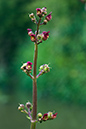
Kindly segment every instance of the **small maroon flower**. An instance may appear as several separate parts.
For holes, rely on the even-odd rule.
[[[36,41],[36,37],[35,34],[30,34],[31,38],[31,41],[34,42]]]
[[[28,60],[26,67],[26,68],[29,72],[32,68],[32,63],[29,61]]]
[[[49,32],[51,31],[45,32],[47,31],[43,31],[42,34],[43,34],[43,38],[42,38],[44,41],[48,39],[49,35]]]
[[[29,27],[27,30],[28,32],[29,37],[32,33],[33,35],[32,29],[29,29]]]
[[[50,21],[52,18],[51,13],[53,12],[51,12],[44,18],[48,21]]]
[[[44,121],[48,120],[48,113],[45,113],[42,118],[43,122]]]
[[[37,12],[37,14],[40,18],[42,15],[42,10],[39,8],[37,8],[36,10]]]
[[[49,120],[53,120],[52,119],[56,118],[57,114],[58,113],[53,114],[53,112],[47,112],[49,113],[45,113],[42,118],[43,121]]]
[[[54,113],[56,114],[53,114],[52,119],[56,118],[56,117],[58,113]]]

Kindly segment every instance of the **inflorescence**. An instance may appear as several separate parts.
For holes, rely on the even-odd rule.
[[[27,30],[32,42],[33,42],[38,45],[38,44],[42,43],[42,42],[47,40],[49,37],[49,35],[50,31],[46,32],[47,31],[42,31],[44,32],[40,33],[39,28],[40,25],[46,25],[52,18],[51,11],[47,16],[47,9],[48,8],[44,7],[41,9],[42,8],[37,8],[36,10],[36,14],[39,18],[38,22],[34,14],[34,13],[29,14],[29,18],[30,17],[32,22],[34,22],[37,26],[37,32],[36,30],[34,34],[32,30],[33,29],[28,28]],[[32,123],[32,117],[33,105],[28,101],[25,105],[23,104],[19,104],[18,110],[20,110],[22,112],[27,114],[26,116]],[[50,111],[42,115],[42,113],[38,113],[37,116],[37,120],[34,121],[42,123],[42,121],[53,120],[55,117],[56,119],[57,113],[54,113]],[[30,75],[31,79],[34,79],[34,77],[35,76],[31,75],[32,66],[32,62],[28,61],[29,62],[23,63],[22,67],[21,65],[21,71],[22,69],[24,73],[25,72],[29,77]],[[41,65],[39,69],[39,73],[36,77],[36,79],[40,76],[44,74],[44,73],[48,73],[50,70],[49,64],[45,64]]]

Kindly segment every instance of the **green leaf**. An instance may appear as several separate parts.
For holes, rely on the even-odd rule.
[[[28,115],[27,117],[26,115],[27,119],[31,120],[31,119]]]

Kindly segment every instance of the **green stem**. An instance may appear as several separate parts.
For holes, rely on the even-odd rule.
[[[31,129],[36,129],[36,122],[31,122]]]

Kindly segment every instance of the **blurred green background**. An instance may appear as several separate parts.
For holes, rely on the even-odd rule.
[[[86,12],[84,9],[84,4],[79,1],[81,0],[51,0],[47,1],[33,0],[34,1],[28,0],[0,0],[0,129],[29,129],[30,123],[26,118],[25,115],[20,113],[17,109],[19,103],[25,103],[29,100],[32,101],[32,80],[25,75],[20,69],[22,62],[33,61],[34,44],[30,41],[30,37],[27,34],[27,28],[32,28],[33,31],[35,31],[36,27],[34,23],[32,23],[30,18],[28,17],[28,13],[32,13],[36,14],[36,8],[47,7],[49,14],[52,10],[52,20],[45,26],[41,26],[40,31],[50,31],[50,36],[48,40],[39,45],[38,60],[38,67],[45,63],[50,63],[50,67],[52,68],[50,72],[42,76],[38,80],[38,112],[46,113],[46,112],[55,110],[59,114],[55,120],[42,123],[37,125],[37,129],[57,129],[55,128],[62,129],[86,129]]]

